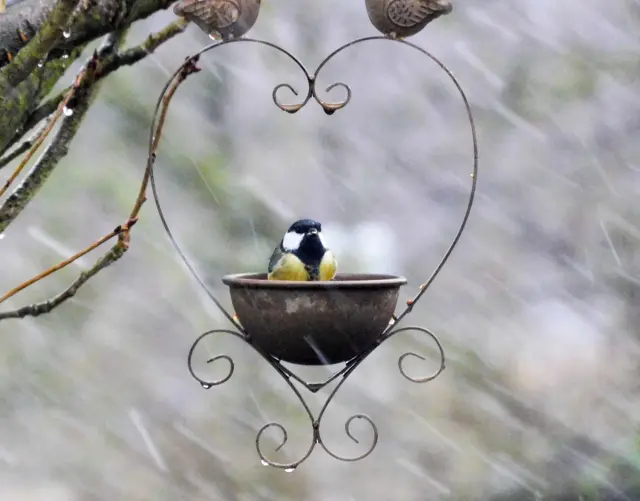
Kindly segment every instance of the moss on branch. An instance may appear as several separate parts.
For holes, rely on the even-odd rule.
[[[15,88],[8,91],[7,97],[1,101],[2,111],[0,115],[0,152],[6,151],[7,147],[14,143],[32,128],[26,127],[26,123],[33,110],[44,97],[50,93],[56,83],[69,67],[80,55],[84,46],[82,46],[69,53],[69,57],[59,59],[49,62],[46,66],[38,67],[22,82]]]
[[[70,143],[75,136],[99,89],[99,84],[95,84],[95,76],[97,72],[100,57],[111,54],[117,50],[121,35],[110,35],[99,51],[95,52],[83,69],[74,86],[74,105],[71,115],[65,116],[60,127],[52,141],[46,148],[37,162],[28,173],[23,181],[5,201],[0,207],[0,232],[4,231],[9,224],[15,219],[35,196],[42,187],[62,158],[67,155]]]
[[[58,0],[47,19],[42,25],[36,34],[18,54],[4,67],[0,71],[0,100],[7,94],[9,90],[14,88],[27,78],[40,62],[47,58],[50,51],[59,40],[63,39],[63,32],[68,28],[73,10],[79,0]],[[20,38],[26,38],[24,32]]]
[[[8,145],[15,143],[28,130],[24,126],[27,120],[64,72],[78,52],[82,48],[89,42],[114,31],[124,29],[137,20],[147,17],[157,11],[165,9],[170,6],[173,0],[82,0],[73,14],[73,23],[69,29],[70,36],[57,41],[50,49],[48,58],[40,68],[37,64],[20,84],[0,95],[3,112],[0,116],[0,152],[5,151]],[[56,0],[24,0],[8,7],[0,24],[0,53],[0,68],[8,69],[9,59],[17,60],[21,55],[22,50],[28,50],[24,57],[27,61],[34,61],[30,54],[29,40],[35,36],[53,13],[56,4]],[[63,59],[61,54],[74,55]]]
[[[151,34],[142,44],[123,51],[108,58],[102,63],[98,73],[95,79],[102,79],[123,66],[129,66],[135,64],[147,56],[151,54],[162,44],[185,30],[188,23],[183,19],[178,19],[156,33]],[[40,106],[30,115],[25,124],[25,130],[29,130],[54,112],[71,87],[68,87],[53,97],[49,99]]]

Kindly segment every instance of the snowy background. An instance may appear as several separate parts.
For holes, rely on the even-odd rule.
[[[96,500],[348,500],[524,499],[604,489],[630,500],[632,484],[640,484],[638,356],[640,352],[640,93],[640,3],[636,0],[526,0],[500,1],[458,0],[452,12],[412,39],[449,65],[470,98],[479,133],[480,169],[476,202],[467,230],[447,266],[406,323],[426,326],[438,333],[449,359],[446,371],[430,385],[409,384],[397,371],[397,357],[406,349],[422,350],[429,362],[412,364],[412,374],[428,373],[436,364],[435,349],[421,337],[401,334],[373,354],[340,390],[324,420],[323,435],[337,453],[357,455],[369,446],[367,423],[353,423],[359,446],[343,435],[345,418],[361,411],[377,422],[381,441],[370,457],[352,464],[335,461],[319,449],[292,474],[262,466],[255,452],[255,434],[263,424],[277,419],[290,429],[289,443],[273,459],[294,460],[306,450],[312,433],[304,413],[284,383],[252,351],[233,338],[208,342],[209,354],[227,353],[236,359],[236,372],[228,383],[206,392],[188,374],[185,355],[198,333],[227,324],[184,268],[163,232],[152,202],[145,206],[125,258],[89,282],[76,297],[47,316],[0,322],[0,499],[63,501]],[[319,219],[344,271],[391,272],[408,277],[400,302],[410,297],[431,272],[452,239],[463,214],[471,180],[471,139],[462,102],[445,74],[417,52],[393,43],[370,42],[344,52],[322,71],[318,89],[340,80],[352,86],[353,102],[330,118],[313,102],[295,116],[281,112],[271,102],[272,87],[284,81],[305,92],[303,76],[287,58],[265,47],[237,44],[208,54],[174,99],[157,162],[157,181],[170,225],[201,274],[229,306],[222,274],[264,270],[271,250],[291,221],[303,216]],[[188,55],[211,41],[193,25],[140,64],[109,76],[68,155],[42,191],[0,240],[0,284],[7,290],[87,245],[126,219],[143,173],[151,114],[165,80]],[[284,45],[311,69],[333,49],[355,37],[375,35],[362,1],[268,0],[251,35]],[[58,292],[99,257],[99,250],[6,302],[5,309],[43,300]],[[175,18],[168,11],[136,24],[127,41],[134,45]],[[328,392],[308,398],[317,410]],[[74,77],[79,61],[60,83],[60,89]],[[265,452],[280,441],[274,431]],[[323,376],[328,368],[302,373]],[[224,375],[224,362],[212,374]]]

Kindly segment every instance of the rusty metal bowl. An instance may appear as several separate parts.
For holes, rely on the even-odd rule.
[[[245,273],[225,276],[221,281],[229,286],[232,303],[239,321],[251,338],[250,342],[282,361],[305,365],[329,365],[348,361],[372,345],[388,325],[397,304],[400,287],[408,282],[404,277],[378,274],[337,274],[333,281],[303,282],[267,280],[265,273]]]

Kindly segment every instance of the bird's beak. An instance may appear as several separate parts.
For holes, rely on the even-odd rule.
[[[318,233],[319,232],[315,229],[311,229],[309,232],[309,234],[314,235]]]

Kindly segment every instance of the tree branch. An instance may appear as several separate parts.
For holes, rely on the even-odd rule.
[[[0,70],[0,101],[4,101],[6,94],[27,78],[40,62],[46,59],[51,49],[62,37],[64,31],[67,27],[73,10],[79,0],[58,0],[46,22],[40,28],[37,33],[9,64]]]
[[[72,90],[66,97],[48,126],[2,189],[0,194],[7,188],[39,146],[53,126],[66,104],[74,97],[77,104],[71,115],[65,117],[56,135],[23,181],[0,207],[0,232],[4,231],[9,224],[16,218],[34,197],[53,171],[61,159],[67,154],[69,145],[75,136],[81,123],[85,116],[97,87],[92,87],[93,81],[99,58],[98,52],[95,52],[78,76]]]
[[[97,80],[104,78],[123,66],[133,65],[154,52],[159,46],[185,30],[188,24],[185,20],[180,19],[171,23],[162,30],[149,36],[144,43],[107,58],[102,64],[96,77]],[[28,118],[25,124],[25,130],[30,130],[42,120],[55,112],[59,105],[71,88],[72,87],[68,87],[38,107]]]
[[[48,116],[41,126],[25,141],[18,147],[16,148],[10,153],[0,159],[0,169],[4,167],[10,163],[19,156],[32,148],[34,144],[44,132],[48,126],[51,121],[53,120],[53,116]]]
[[[100,69],[98,78],[103,78],[109,74],[123,66],[133,65],[152,53],[162,44],[177,35],[185,31],[188,23],[185,19],[178,19],[168,25],[160,31],[150,35],[142,44],[118,53],[107,59]]]
[[[164,126],[169,105],[177,89],[186,79],[190,75],[201,70],[197,66],[198,58],[194,58],[186,65],[173,82],[163,101],[159,118],[154,134],[154,139],[139,192],[130,215],[129,222],[121,228],[117,228],[119,241],[87,271],[82,273],[70,286],[61,293],[50,300],[30,305],[14,310],[0,313],[0,320],[10,318],[22,318],[26,316],[36,316],[47,313],[73,296],[86,282],[100,271],[120,259],[129,247],[130,235],[130,229],[137,219],[140,211],[146,199],[146,193],[157,150]],[[108,235],[83,251],[75,255],[44,273],[37,276],[6,294],[0,302],[57,270],[77,259],[113,236]]]
[[[85,4],[82,9],[76,9],[69,37],[58,42],[50,51],[48,59],[41,68],[37,66],[24,81],[5,95],[2,104],[3,112],[0,116],[0,151],[5,151],[8,144],[17,142],[21,137],[15,137],[17,130],[26,131],[23,125],[36,108],[38,104],[64,72],[70,61],[61,58],[62,54],[70,54],[87,43],[111,32],[115,29],[124,29],[137,20],[145,18],[157,11],[168,8],[174,0],[81,0]],[[42,27],[56,6],[55,0],[24,0],[17,4],[9,5],[0,20],[0,68],[10,63],[8,55],[17,53],[26,46],[29,38],[34,36]]]
[[[52,130],[63,111],[69,102],[74,96],[81,85],[85,84],[93,76],[87,71],[83,71],[76,79],[74,84],[58,107],[57,111],[51,118],[28,152],[9,178],[7,180],[0,190],[0,197],[3,195],[15,180]],[[17,197],[22,193],[22,189],[27,187],[29,180],[37,170],[34,168],[28,178],[22,185],[0,208],[0,232],[6,228],[5,221],[3,217],[9,208],[16,203],[16,199],[12,200],[12,197]],[[24,206],[20,206],[20,211],[24,208],[30,199],[25,199]],[[42,183],[46,180],[48,174],[43,178]],[[44,155],[39,164],[42,164],[45,156]],[[61,137],[59,132],[57,137]],[[9,225],[10,219],[6,224]],[[36,191],[32,193],[35,195]],[[73,137],[72,135],[69,142]]]
[[[172,99],[179,86],[184,82],[189,75],[200,71],[196,64],[199,58],[197,57],[190,60],[188,64],[180,72],[164,97],[152,145],[151,149],[151,153],[148,159],[147,164],[137,199],[129,217],[136,218],[143,204],[146,200],[146,193],[156,155],[169,106]]]
[[[157,11],[168,8],[175,0],[82,0],[83,9],[75,14],[73,24],[70,28],[70,36],[59,43],[56,49],[60,53],[64,50],[70,50],[107,34],[116,29],[124,29],[134,22],[147,17]],[[0,47],[9,53],[16,54],[25,46],[30,37],[34,37],[43,26],[51,14],[56,5],[56,0],[24,0],[16,4],[8,6],[0,24]],[[21,36],[21,31],[26,37]]]
[[[100,65],[96,61],[91,64],[91,74],[88,67],[79,73],[73,85],[60,94],[61,98],[56,110],[43,130],[31,144],[31,139],[25,143],[30,145],[29,151],[0,190],[1,197],[20,173],[51,131],[57,121],[71,101],[77,98],[76,94],[84,87],[90,86],[124,65],[133,64],[152,52],[161,44],[185,30],[187,23],[183,20],[179,20],[170,24],[158,33],[149,36],[143,44],[123,52],[106,56],[111,49],[103,46],[100,50]],[[0,233],[9,225],[27,205],[47,179],[61,158],[66,155],[66,147],[74,137],[81,120],[84,115],[78,114],[76,109],[73,119],[65,120],[68,128],[61,128],[56,137],[39,161],[16,191],[0,206]],[[6,159],[0,159],[0,168],[17,156],[14,152]],[[61,138],[70,127],[75,127],[73,133],[68,135],[67,139],[61,144]],[[60,153],[56,153],[56,145],[59,145]]]
[[[57,264],[8,292],[4,296],[0,297],[0,303],[1,303],[28,287],[57,271],[67,266],[108,241],[116,236],[120,235],[124,232],[129,230],[137,221],[135,218],[134,220],[130,220],[124,225],[119,226],[86,248],[64,261]]]
[[[11,318],[23,318],[27,316],[38,316],[49,312],[59,305],[75,295],[77,290],[100,271],[119,259],[123,255],[126,250],[126,246],[119,242],[111,248],[109,252],[99,259],[91,269],[83,273],[65,290],[50,300],[25,306],[16,310],[4,312],[0,312],[0,320]]]
[[[29,129],[24,128],[24,123],[33,109],[37,108],[37,104],[50,93],[55,84],[68,68],[81,54],[83,46],[69,52],[68,57],[51,61],[41,67],[37,66],[28,77],[8,94],[2,103],[2,112],[0,116],[0,152],[5,152],[8,146],[18,141]]]

